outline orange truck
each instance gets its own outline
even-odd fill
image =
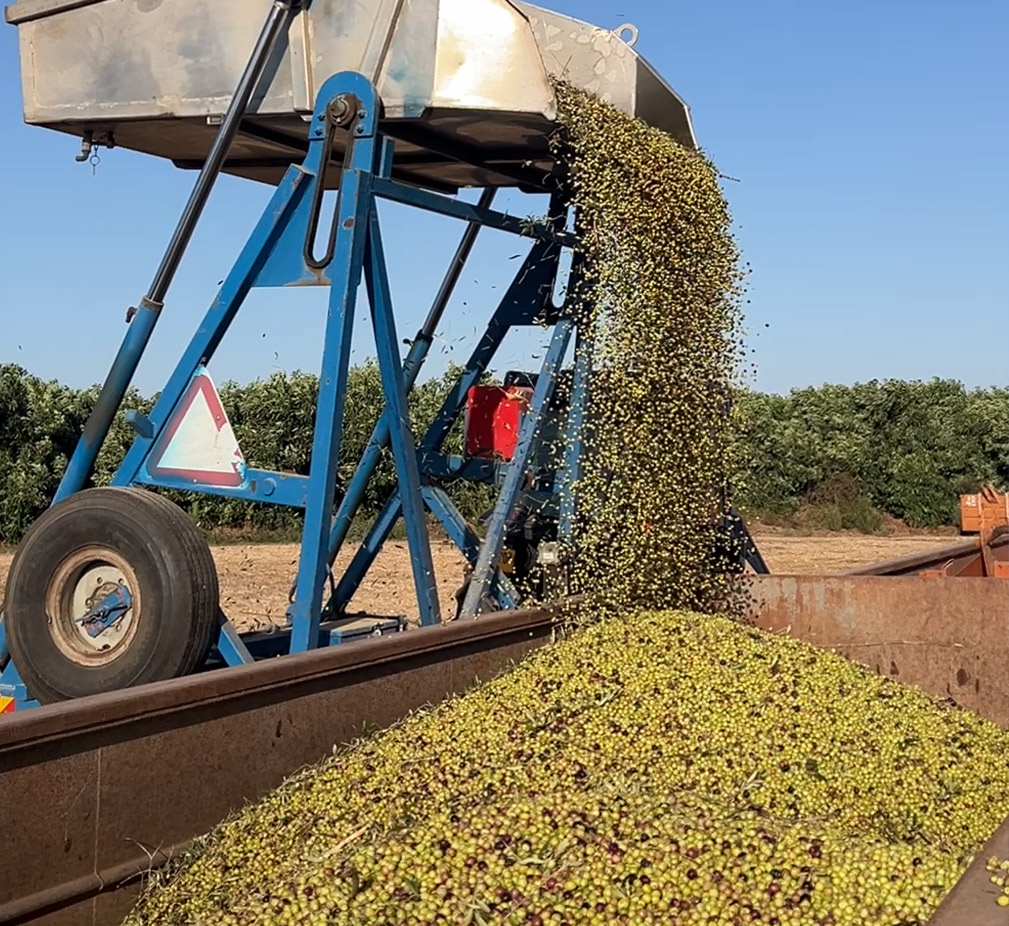
[[[978,534],[983,571],[983,575],[997,577],[1009,577],[1009,561],[996,556],[996,547],[1004,546],[1005,538],[1009,531],[1009,494],[997,492],[991,485],[986,485],[979,493],[960,495],[961,521],[961,534]],[[1002,543],[994,543],[1001,538]]]
[[[960,496],[961,518],[961,535],[973,535],[954,544],[856,568],[845,573],[849,575],[866,575],[889,576],[914,575],[926,577],[976,577],[1009,578],[1009,495],[996,491],[990,484],[979,492]]]

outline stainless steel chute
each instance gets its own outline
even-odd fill
[[[695,146],[688,107],[625,39],[635,31],[603,29],[526,3],[503,0],[313,0],[292,22],[287,42],[281,43],[230,151],[224,172],[276,184],[287,165],[301,160],[306,146],[306,117],[314,106],[316,89],[334,72],[357,69],[376,82],[385,106],[383,130],[396,138],[396,176],[424,186],[449,191],[468,186],[537,186],[552,168],[548,142],[557,112],[550,77],[561,77],[673,136],[684,145]],[[98,141],[111,137],[116,145],[169,159],[182,168],[202,165],[272,0],[22,0],[7,7],[6,17],[19,31],[25,121]]]

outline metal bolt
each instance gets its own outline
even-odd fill
[[[332,124],[339,126],[348,124],[354,116],[355,112],[354,102],[346,95],[341,95],[332,101],[327,108],[327,117]]]

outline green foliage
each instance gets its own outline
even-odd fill
[[[970,390],[951,380],[924,382],[890,381],[796,390],[786,397],[745,392],[738,399],[733,416],[745,495],[737,501],[749,510],[786,516],[802,510],[804,524],[831,529],[879,530],[883,511],[918,527],[957,524],[958,496],[987,482],[1009,489],[1009,388]],[[13,545],[50,502],[99,390],[76,390],[34,377],[16,365],[0,365],[0,542]],[[277,374],[247,386],[224,383],[220,390],[245,456],[255,466],[307,474],[310,463],[317,383],[314,374]],[[381,387],[377,364],[369,362],[351,370],[345,413],[345,438],[339,479],[348,482],[381,410]],[[290,510],[185,493],[174,496],[204,528],[297,530],[299,516]],[[416,434],[426,429],[459,372],[454,369],[418,385],[409,400]],[[133,437],[120,413],[97,461],[95,484],[108,483]],[[494,497],[489,488],[459,482],[449,488],[464,515],[474,521]],[[366,497],[364,511],[375,512],[395,486],[394,470],[387,452]],[[124,407],[148,412],[154,400],[132,391]],[[452,454],[462,451],[462,428],[457,425],[445,447]]]
[[[92,403],[85,394],[31,377],[20,366],[0,365],[0,540],[16,541],[44,508],[55,491]]]
[[[74,390],[33,377],[20,367],[0,364],[0,543],[14,544],[50,502],[98,394],[98,389]],[[290,374],[279,373],[244,386],[229,382],[221,384],[220,394],[248,463],[258,467],[307,474],[310,466],[318,377],[297,372]],[[289,509],[190,493],[168,493],[205,529],[224,528],[292,532],[300,526],[300,514]],[[382,408],[382,391],[377,363],[370,361],[350,371],[345,409],[345,430],[338,477],[345,484],[350,480]],[[459,374],[453,366],[442,376],[420,383],[409,396],[414,432],[419,436],[426,429]],[[134,437],[120,412],[97,461],[94,484],[108,484]],[[474,521],[493,501],[492,489],[459,482],[448,489],[464,516]],[[373,514],[396,487],[390,452],[386,451],[366,496],[362,511]],[[149,412],[154,402],[132,390],[123,408]],[[457,424],[444,445],[447,452],[462,452],[462,424]]]
[[[861,529],[872,507],[902,519],[915,528],[958,523],[958,494],[976,490],[986,481],[1003,488],[1009,486],[1009,388],[966,389],[956,381],[935,379],[929,382],[877,381],[851,386],[830,385],[793,391],[787,397],[746,393],[739,397],[735,417],[746,466],[746,496],[740,501],[752,510],[789,515],[807,504],[825,503],[816,493],[826,483],[846,477],[858,488],[854,496],[825,500],[839,509],[837,517]]]

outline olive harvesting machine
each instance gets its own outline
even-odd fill
[[[557,113],[552,78],[562,78],[694,146],[689,109],[634,50],[636,28],[602,29],[524,3],[507,0],[24,0],[7,7],[7,20],[19,29],[25,121],[81,137],[80,162],[94,157],[101,147],[133,148],[199,172],[193,190],[146,295],[128,310],[126,334],[49,510],[33,525],[14,556],[0,626],[0,695],[20,708],[189,674],[209,664],[233,666],[403,628],[402,619],[347,618],[345,609],[399,518],[404,521],[421,626],[441,623],[427,524],[433,515],[472,565],[456,616],[516,607],[522,598],[505,544],[522,544],[520,569],[553,557],[571,530],[580,441],[573,437],[546,463],[544,429],[577,436],[587,392],[588,344],[557,292],[560,262],[575,242],[550,143]],[[215,352],[252,287],[330,287],[309,474],[265,471],[246,462],[208,370]],[[222,172],[274,185],[276,189],[149,414],[126,411],[134,439],[107,488],[88,488],[91,471],[166,302],[166,295],[213,185]],[[189,491],[300,509],[305,521],[286,628],[240,635],[219,610],[215,568],[206,543],[188,517],[149,488]],[[478,232],[485,226],[533,240],[529,249],[448,397],[420,442],[413,438],[406,404]],[[402,360],[377,206],[383,200],[461,220],[465,229],[430,311]],[[364,282],[386,405],[352,480],[338,487],[337,471],[355,306],[360,282]],[[511,328],[536,325],[553,329],[540,371],[489,388],[482,383],[496,351]],[[385,448],[395,461],[398,490],[385,503],[346,570],[335,576],[332,568]],[[454,505],[444,485],[459,478],[500,486],[482,539]],[[494,193],[504,186],[550,198],[544,220],[523,219],[493,209]],[[442,446],[460,416],[467,418],[467,454],[447,455]],[[528,515],[530,497],[545,528],[530,541]],[[478,201],[456,194],[479,187]],[[332,210],[323,194],[338,190]]]
[[[695,147],[688,107],[635,51],[636,28],[602,29],[518,0],[18,0],[5,10],[19,37],[25,121],[66,133],[79,162],[106,148],[128,148],[196,172],[196,181],[147,292],[127,313],[124,338],[50,507],[25,534],[7,578],[0,630],[0,805],[0,923],[117,925],[131,906],[139,882],[236,809],[332,749],[483,680],[555,638],[559,615],[530,584],[532,569],[560,568],[578,515],[570,487],[578,475],[593,346],[562,297],[564,274],[578,275],[575,224],[550,142],[557,126],[554,78],[590,93]],[[771,576],[736,513],[725,504],[729,568],[751,567],[754,623],[843,653],[1002,723],[1009,724],[1009,649],[1004,577],[971,579],[945,565],[933,579],[919,579],[922,560],[895,562],[877,575]],[[246,461],[209,371],[216,351],[252,288],[329,287],[308,474],[265,471]],[[108,487],[90,488],[92,470],[167,301],[169,289],[217,178],[223,173],[271,185],[272,194],[150,412],[125,409],[134,436]],[[166,492],[191,492],[300,510],[304,530],[285,627],[240,634],[220,609],[217,573],[206,540]],[[407,404],[480,231],[487,228],[526,239],[528,249],[426,433],[415,439]],[[420,330],[404,333],[392,300],[378,206],[387,202],[460,221],[461,238]],[[337,470],[358,291],[364,285],[385,405],[352,478],[341,484]],[[422,631],[405,632],[402,618],[348,616],[346,608],[399,519],[403,519]],[[1008,819],[932,920],[932,926],[988,926],[997,922],[982,857],[1009,853]],[[428,530],[434,519],[471,564],[453,621],[440,614]],[[388,452],[394,461],[397,484],[344,569],[334,568],[373,475]],[[537,326],[550,341],[538,369],[513,371],[497,387],[486,376],[508,332]],[[457,479],[498,487],[482,532],[466,522],[447,489]],[[501,188],[543,197],[545,219],[523,219],[493,206]],[[942,561],[974,561],[977,546],[963,543]],[[448,453],[447,438],[464,422],[463,453]],[[1008,548],[1002,535],[990,543],[1000,561]]]

